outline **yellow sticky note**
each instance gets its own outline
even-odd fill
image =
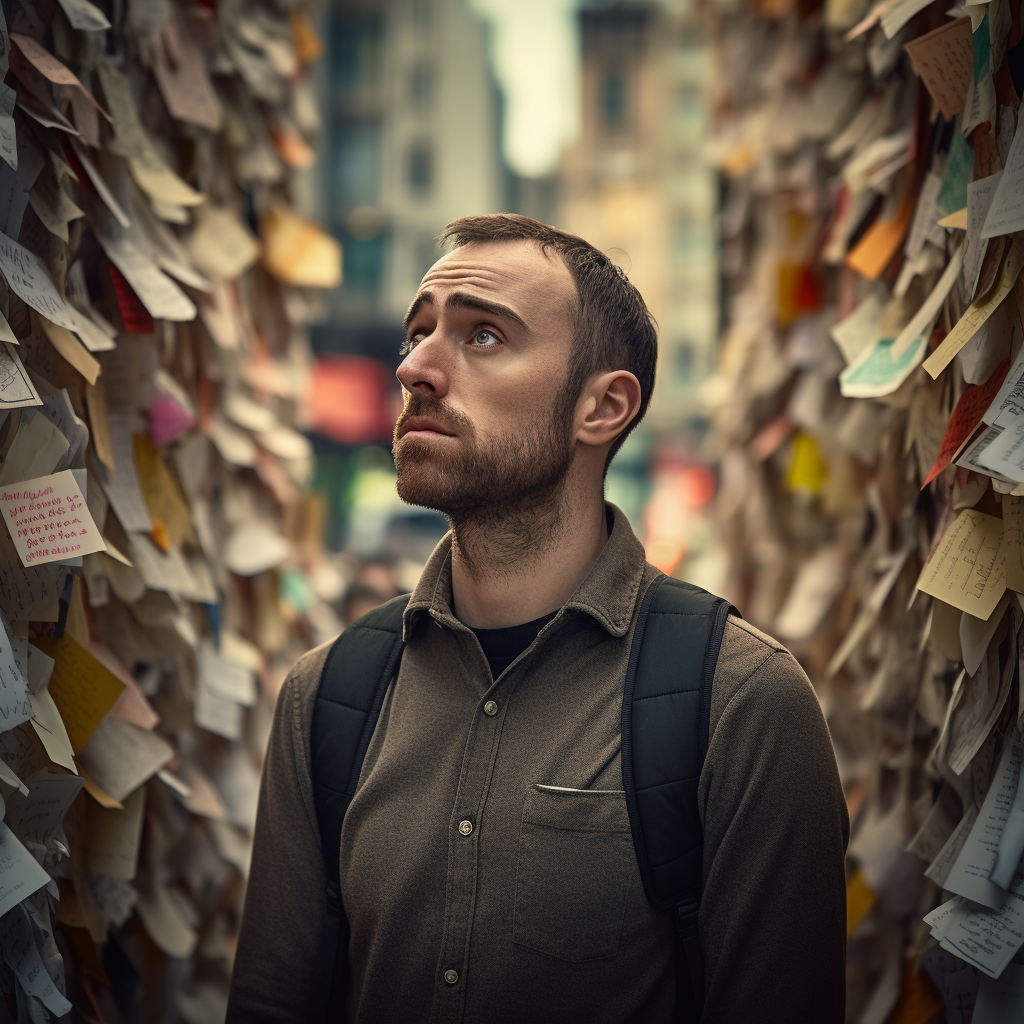
[[[136,434],[133,438],[133,454],[139,484],[154,527],[151,537],[164,551],[180,547],[184,540],[193,538],[190,509],[176,481],[163,461],[148,434]]]
[[[931,557],[925,565],[917,582],[917,588],[975,617],[986,620],[991,616],[1006,589],[1006,556],[1003,547],[1003,520],[973,509],[965,509],[947,529]]]
[[[56,661],[48,688],[65,725],[74,753],[78,754],[121,694],[125,686],[84,647],[68,635],[60,639],[42,638],[32,641],[37,647]]]
[[[791,491],[817,495],[821,493],[828,475],[828,466],[821,454],[817,441],[811,435],[798,431],[793,435],[792,448],[792,458],[785,482],[786,488]]]
[[[852,933],[874,905],[877,900],[877,895],[868,885],[858,868],[848,881],[846,889],[847,903],[847,938]]]

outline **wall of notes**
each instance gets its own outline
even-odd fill
[[[70,1013],[89,1021],[204,1022],[223,1020],[232,950],[247,872],[261,757],[277,690],[295,657],[338,631],[321,560],[322,507],[307,493],[314,458],[299,417],[312,358],[305,326],[340,275],[339,248],[300,209],[301,175],[312,165],[319,120],[310,70],[322,47],[303,6],[144,2],[97,6],[87,0],[4,0],[0,21],[0,450],[0,855],[0,1020],[41,1021]]]
[[[848,1021],[922,1023],[943,1012],[947,1021],[991,1024],[1024,1015],[1024,717],[1024,345],[1024,138],[1019,110],[1024,88],[1024,53],[1018,0],[953,6],[919,0],[827,0],[823,6],[761,0],[745,8],[726,2],[713,6],[715,135],[708,149],[725,182],[721,224],[727,313],[718,372],[709,389],[722,484],[719,506],[731,559],[728,593],[750,620],[779,636],[801,659],[818,691],[832,731],[853,823],[848,876],[849,982]]]

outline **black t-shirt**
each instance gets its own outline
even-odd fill
[[[497,679],[502,673],[521,653],[527,649],[545,625],[554,618],[557,612],[553,612],[526,623],[510,627],[487,629],[473,629],[488,661],[493,679]]]

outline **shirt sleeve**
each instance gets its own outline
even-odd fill
[[[809,680],[790,653],[736,627],[733,652],[722,651],[714,689],[726,692],[716,720],[714,695],[712,701],[712,733],[699,788],[704,817],[704,884],[698,930],[705,961],[706,996],[702,1024],[743,1021],[747,1024],[842,1024],[845,1014],[845,853],[849,835],[848,812],[826,723]]]
[[[334,963],[327,912],[326,883],[307,759],[309,728],[316,689],[329,644],[305,656],[291,672],[278,697],[270,740],[263,767],[250,872],[230,989],[226,1024],[308,1024],[324,1017]]]

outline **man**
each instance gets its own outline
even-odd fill
[[[406,317],[405,357],[398,371],[406,402],[394,435],[400,497],[444,512],[452,530],[432,554],[404,614],[405,647],[344,820],[339,850],[343,906],[349,923],[346,1022],[666,1024],[674,1019],[676,975],[672,922],[645,900],[624,801],[620,754],[620,706],[635,614],[648,585],[658,576],[622,513],[602,500],[608,461],[646,410],[654,378],[657,341],[641,295],[606,257],[582,240],[522,216],[463,217],[444,232],[453,249],[426,274]],[[841,1022],[844,1016],[845,854],[849,821],[826,726],[808,679],[785,648],[736,617],[729,617],[714,675],[708,751],[698,789],[703,831],[703,886],[698,931],[705,965],[704,1022]],[[325,911],[325,878],[309,775],[309,741],[314,698],[330,644],[301,659],[281,691],[264,771],[249,887],[234,972],[228,1021],[297,1024],[321,1020],[334,962],[321,940]]]

